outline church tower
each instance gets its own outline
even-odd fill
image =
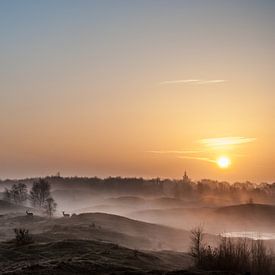
[[[189,183],[190,181],[190,180],[186,172],[185,170],[183,178],[183,183]]]

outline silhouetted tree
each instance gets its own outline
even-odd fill
[[[45,206],[46,201],[50,196],[50,189],[51,187],[49,182],[43,179],[39,179],[38,181],[34,182],[32,188],[30,192],[30,198],[31,204],[35,207],[41,208]]]
[[[193,258],[194,256],[194,258],[196,262],[196,266],[198,266],[198,268],[201,264],[202,258],[202,251],[205,249],[204,246],[203,242],[204,234],[202,225],[197,227],[191,230],[191,244],[190,253]]]
[[[4,192],[4,199],[10,202],[12,202],[18,204],[22,204],[26,201],[28,196],[27,192],[27,188],[26,184],[22,183],[17,183],[19,184],[13,184],[11,188],[11,189],[6,188]]]
[[[177,182],[175,182],[174,191],[174,198],[176,199],[180,199],[180,192],[179,183]]]
[[[45,202],[44,206],[42,207],[45,209],[45,213],[49,216],[51,216],[49,217],[53,216],[56,210],[57,204],[52,197],[48,197]]]

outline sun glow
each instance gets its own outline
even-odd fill
[[[229,157],[225,156],[222,156],[218,158],[216,162],[219,167],[223,169],[224,169],[228,168],[231,164],[231,161]]]

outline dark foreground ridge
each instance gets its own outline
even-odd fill
[[[235,274],[232,273],[189,271],[181,270],[181,267],[190,260],[189,256],[184,253],[139,251],[126,248],[110,243],[85,240],[64,240],[43,244],[37,244],[35,243],[18,247],[12,242],[6,242],[1,244],[0,249],[0,269],[3,275],[6,274],[55,274],[59,275],[72,274],[172,274],[184,274],[188,275],[195,274]]]

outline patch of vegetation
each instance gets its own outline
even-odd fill
[[[275,271],[272,265],[272,252],[267,250],[262,240],[249,240],[245,238],[240,238],[236,239],[225,237],[221,237],[220,242],[217,247],[212,247],[204,243],[203,240],[204,235],[202,227],[199,227],[191,231],[191,239],[192,243],[191,248],[191,254],[195,260],[196,267],[205,270],[214,270],[238,272],[244,274],[259,275],[263,274],[268,275],[272,275]]]
[[[33,239],[29,232],[29,230],[22,228],[15,228],[14,231],[15,235],[15,239],[16,245],[20,245],[18,246],[29,244],[33,242]]]

